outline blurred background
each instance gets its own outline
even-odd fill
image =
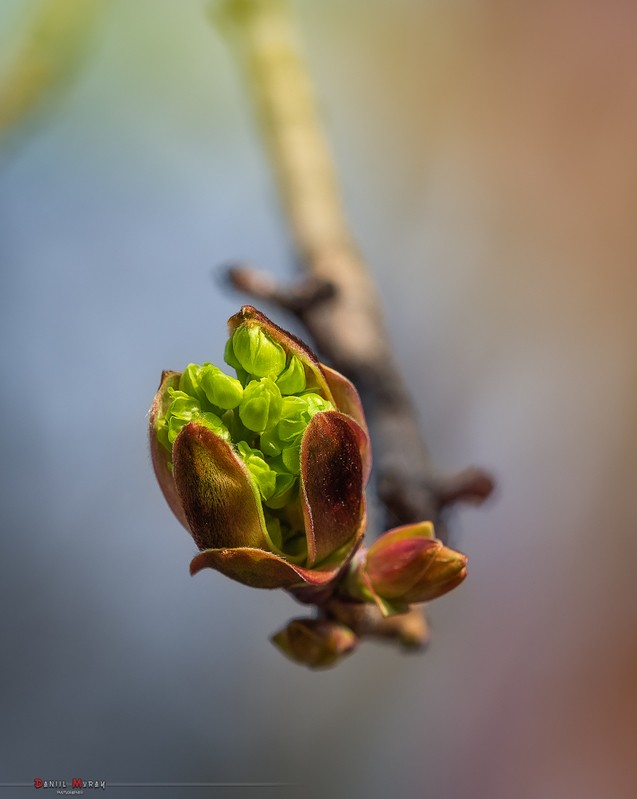
[[[147,452],[146,413],[163,369],[222,358],[226,320],[243,301],[212,278],[217,265],[234,258],[252,260],[285,280],[293,276],[293,256],[241,72],[202,0],[85,0],[56,0],[66,22],[33,31],[41,0],[4,0],[0,7],[0,343],[4,373],[0,609],[0,783],[79,777],[117,782],[287,782],[281,788],[110,788],[118,796],[234,796],[434,797],[438,799],[621,799],[637,795],[637,680],[637,431],[637,148],[637,6],[624,0],[448,1],[438,0],[297,0],[293,3],[336,160],[352,227],[380,288],[391,336],[411,387],[436,465],[449,471],[475,462],[495,472],[499,493],[483,509],[464,509],[454,517],[452,544],[470,555],[470,576],[460,589],[430,605],[433,644],[416,657],[370,642],[332,672],[311,673],[283,659],[267,638],[301,609],[284,593],[252,591],[210,572],[188,577],[194,544],[171,515],[155,482]],[[48,67],[28,68],[19,78],[39,102],[12,95],[17,65],[34,53],[53,53]],[[0,797],[19,796],[30,789],[0,788]]]

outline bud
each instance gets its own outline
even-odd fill
[[[286,470],[295,475],[301,474],[300,473],[301,442],[297,441],[289,446],[284,447],[281,454],[281,459]]]
[[[201,387],[200,382],[200,375],[202,367],[191,362],[184,370],[179,379],[179,390],[190,396],[195,398],[200,402],[206,402],[207,400],[205,393]]]
[[[237,376],[243,387],[250,381],[251,377],[241,365],[234,354],[232,338],[231,336],[226,343],[224,353],[224,361],[236,371]]]
[[[429,521],[393,529],[379,538],[353,568],[353,576],[349,580],[355,592],[364,597],[373,599],[385,615],[404,611],[408,605],[432,600],[448,592],[458,585],[466,576],[466,556],[445,546],[437,539],[433,538],[433,527]]]
[[[288,364],[276,381],[278,387],[282,395],[287,395],[298,394],[305,390],[307,382],[303,365],[298,357],[292,355],[289,360]]]
[[[305,665],[311,668],[322,668],[331,667],[353,651],[357,643],[357,638],[354,632],[344,625],[334,621],[319,619],[294,619],[283,629],[272,637],[272,643],[289,658],[295,662]]]
[[[426,602],[437,598],[457,587],[466,577],[467,556],[443,545],[436,555],[435,559],[424,574],[403,595],[402,600],[410,604]]]
[[[296,441],[303,433],[311,417],[307,412],[307,404],[303,397],[291,396],[286,396],[282,402],[282,406],[281,417],[277,425],[276,430],[277,438],[283,445],[281,449],[286,445]]]
[[[324,587],[338,578],[359,546],[366,520],[364,490],[370,471],[370,452],[364,417],[356,390],[340,373],[322,366],[304,344],[281,329],[253,308],[246,306],[229,320],[230,336],[224,360],[237,370],[238,381],[211,364],[189,364],[184,373],[165,372],[150,412],[151,450],[156,475],[168,503],[202,551],[191,562],[191,574],[210,567],[253,587],[289,589],[299,598]]]
[[[236,329],[231,339],[233,355],[246,372],[257,377],[278,377],[284,369],[286,362],[286,354],[283,348],[272,340],[260,325],[250,322],[245,322]]]
[[[299,481],[297,475],[286,470],[282,462],[275,460],[271,460],[269,465],[274,472],[276,481],[274,490],[268,498],[264,499],[264,503],[268,508],[275,509],[282,509],[297,498]]]
[[[216,414],[209,412],[203,412],[197,417],[196,421],[200,424],[213,432],[225,441],[230,441],[230,434],[226,426],[220,418]]]
[[[260,381],[252,380],[243,391],[243,398],[239,407],[239,416],[244,425],[250,430],[261,433],[277,424],[281,415],[282,405],[282,400],[280,392],[275,383],[269,377],[263,377]]]
[[[201,367],[199,377],[200,385],[207,399],[212,405],[225,410],[232,409],[239,405],[243,396],[243,388],[239,380],[227,375],[217,367],[210,363],[206,363]]]
[[[258,450],[251,448],[244,440],[237,444],[238,453],[246,464],[260,491],[262,497],[267,500],[272,496],[276,488],[276,474],[265,461],[262,453]]]
[[[172,399],[163,418],[159,423],[158,436],[161,442],[170,449],[178,435],[185,425],[194,420],[221,436],[225,440],[229,440],[229,433],[226,427],[218,416],[212,412],[202,411],[201,406],[197,400],[181,391],[168,388],[168,394]]]
[[[260,443],[263,452],[270,457],[275,458],[283,453],[285,462],[284,468],[298,474],[300,442],[310,420],[316,413],[335,409],[333,404],[316,394],[311,393],[298,396],[285,396],[282,401],[280,418],[277,425],[262,433]]]

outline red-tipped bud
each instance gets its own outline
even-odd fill
[[[450,591],[460,583],[466,575],[467,556],[443,545],[441,541],[433,537],[433,526],[428,522],[394,528],[382,536],[371,546],[365,556],[361,556],[354,568],[351,582],[363,596],[376,602],[385,615],[404,610],[408,605],[432,600]]]

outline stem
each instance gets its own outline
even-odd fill
[[[42,108],[71,77],[86,50],[90,34],[98,11],[103,4],[103,0],[41,0],[13,60],[0,81],[0,136],[4,137],[37,110]]]
[[[295,313],[315,341],[319,352],[358,386],[373,433],[378,494],[386,509],[388,526],[432,519],[437,524],[437,535],[445,535],[439,511],[460,499],[481,503],[494,488],[490,476],[475,467],[445,478],[434,471],[415,410],[396,364],[384,327],[378,294],[348,228],[340,198],[334,166],[317,113],[312,87],[300,52],[285,0],[223,0],[218,11],[246,68],[250,88],[275,171],[289,226],[303,267],[311,279],[287,292],[259,273],[247,268],[230,269],[230,279],[236,287]]]

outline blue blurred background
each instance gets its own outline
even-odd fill
[[[637,7],[621,0],[536,2],[297,0],[294,4],[340,174],[352,227],[379,285],[390,330],[438,467],[449,470],[477,462],[495,471],[500,493],[484,508],[456,513],[453,544],[470,555],[470,576],[461,588],[429,607],[434,639],[427,654],[412,657],[370,642],[336,670],[313,674],[286,661],[266,639],[300,608],[285,594],[252,591],[213,573],[188,576],[194,545],[165,506],[147,454],[146,413],[163,369],[222,358],[226,319],[243,302],[212,279],[214,267],[232,258],[252,260],[285,280],[293,275],[292,252],[240,70],[201,0],[115,0],[97,5],[67,80],[3,136],[0,157],[1,350],[5,387],[0,396],[3,427],[0,611],[0,782],[81,777],[112,782],[289,782],[288,788],[114,789],[118,796],[237,796],[434,797],[438,799],[621,799],[635,796],[637,715],[636,455],[637,57],[634,42]],[[5,0],[0,7],[0,76],[7,75],[38,2]]]

